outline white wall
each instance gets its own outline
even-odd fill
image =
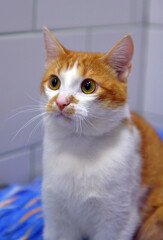
[[[109,50],[122,36],[128,33],[132,34],[135,44],[135,51],[132,71],[129,81],[129,101],[132,109],[139,112],[151,122],[155,127],[163,128],[163,96],[162,92],[163,86],[163,64],[162,58],[163,48],[162,44],[163,40],[163,0],[125,0],[121,1],[117,0],[84,0],[80,1],[72,0],[60,0],[56,1],[52,0],[27,0],[0,0],[0,80],[1,84],[0,91],[0,185],[14,182],[21,183],[27,182],[41,174],[41,149],[42,134],[41,127],[33,131],[34,128],[39,121],[36,121],[25,128],[13,139],[14,136],[28,120],[37,115],[40,112],[23,112],[30,105],[38,105],[40,94],[40,87],[41,79],[44,73],[44,60],[45,58],[44,45],[42,34],[42,26],[46,26],[51,29],[58,40],[68,48],[76,50],[105,52]],[[12,117],[18,110],[22,113]]]

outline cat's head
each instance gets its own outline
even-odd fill
[[[46,51],[46,72],[43,78],[41,86],[41,90],[45,105],[45,110],[49,116],[50,122],[58,127],[57,128],[61,127],[70,131],[81,134],[98,135],[107,133],[120,124],[129,114],[127,104],[127,79],[131,69],[131,61],[133,53],[133,42],[131,36],[129,35],[124,36],[110,51],[104,54],[98,53],[77,52],[68,50],[59,43],[48,29],[44,27],[44,36]]]

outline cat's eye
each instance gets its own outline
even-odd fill
[[[96,89],[96,83],[91,79],[86,79],[82,82],[81,86],[81,89],[83,93],[88,94],[89,94],[93,93]]]
[[[60,88],[61,83],[58,77],[56,76],[52,76],[49,80],[49,88],[53,90],[56,90]]]

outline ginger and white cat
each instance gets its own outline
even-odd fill
[[[151,127],[139,116],[130,112],[127,102],[127,79],[131,69],[131,61],[133,54],[133,42],[130,34],[123,37],[107,54],[78,52],[68,50],[59,43],[48,29],[44,28],[44,35],[47,58],[46,63],[46,72],[43,78],[41,87],[43,103],[48,116],[44,122],[45,128],[43,163],[43,187],[42,191],[45,220],[44,240],[81,240],[85,238],[91,240],[129,240],[133,239],[146,240],[163,240],[163,145]]]

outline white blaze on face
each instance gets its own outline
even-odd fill
[[[76,61],[72,68],[70,68],[62,70],[60,74],[55,73],[59,78],[61,82],[61,84],[60,89],[56,90],[53,90],[48,87],[48,86],[44,89],[49,101],[52,97],[53,97],[58,94],[63,96],[68,97],[68,96],[73,94],[79,92],[80,88],[80,81],[82,80],[81,76],[80,76],[78,71],[77,64],[78,62]]]
[[[67,68],[69,69],[63,70],[61,71],[60,76],[61,80],[63,83],[61,87],[61,90],[65,90],[68,91],[66,90],[74,91],[79,90],[76,88],[79,88],[80,84],[79,86],[79,82],[81,78],[81,75],[80,77],[79,72],[77,66],[78,62],[76,61],[73,66],[72,68]]]

